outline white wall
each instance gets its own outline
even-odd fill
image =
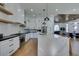
[[[24,9],[22,9],[19,3],[6,3],[5,6],[6,4],[6,8],[8,8],[13,14],[14,15],[9,15],[7,16],[8,20],[16,21],[22,23],[24,23]]]
[[[1,12],[0,13],[0,18],[7,20],[15,21],[16,23],[16,21],[22,23],[24,23],[24,15],[23,17],[24,13],[24,11],[25,10],[21,9],[20,4],[16,3],[18,4],[12,3],[5,3],[6,7],[4,8],[8,8],[13,14],[14,15],[7,15]],[[15,24],[3,23],[0,22],[0,33],[2,33],[6,36],[7,35],[18,33],[21,29],[18,24]],[[17,10],[20,9],[20,11]]]

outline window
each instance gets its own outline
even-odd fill
[[[59,31],[60,29],[58,24],[54,25],[54,31]]]
[[[74,29],[76,32],[77,28],[77,22],[75,22],[74,25]]]
[[[66,24],[66,32],[68,32],[68,24]]]

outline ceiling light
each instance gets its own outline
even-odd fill
[[[58,9],[55,10],[58,11]]]
[[[73,9],[73,11],[76,11],[76,9]]]
[[[33,9],[30,9],[30,11],[33,11]]]
[[[22,10],[20,9],[16,10],[19,12]]]

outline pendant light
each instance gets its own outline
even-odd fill
[[[26,24],[26,10],[24,8],[24,24]]]
[[[46,18],[45,16],[44,21],[49,21],[48,12],[48,4],[46,4],[46,10],[43,9],[43,11],[46,11]]]

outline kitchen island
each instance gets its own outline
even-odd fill
[[[38,55],[41,56],[69,56],[69,38],[68,37],[64,37],[59,35],[54,34],[54,38],[53,36],[52,39],[51,38],[50,40],[48,35],[39,35],[38,38]]]

